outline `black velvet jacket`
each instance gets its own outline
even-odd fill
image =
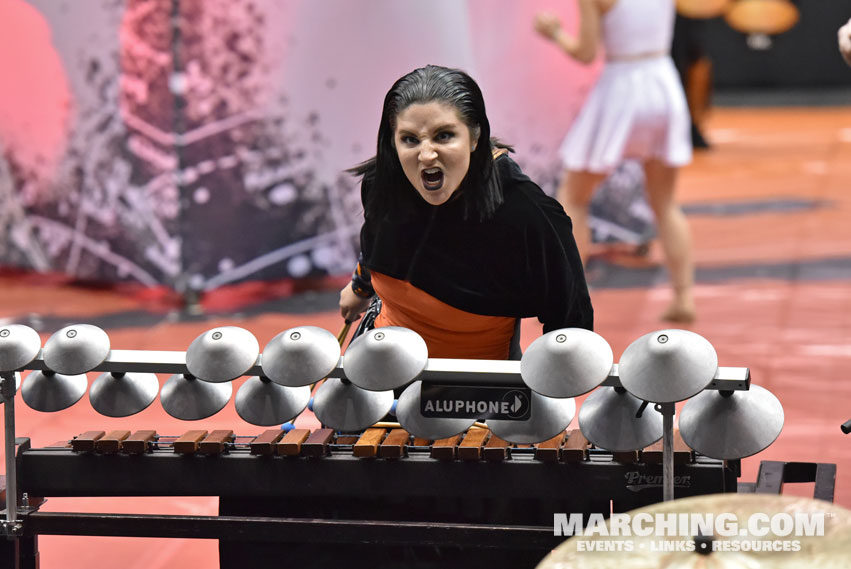
[[[515,317],[536,317],[544,324],[544,332],[566,327],[593,328],[593,311],[580,259],[573,236],[571,221],[557,201],[549,197],[523,173],[514,161],[506,155],[496,158],[495,169],[501,180],[504,202],[491,218],[484,221],[464,218],[460,199],[438,206],[432,206],[421,200],[412,213],[400,219],[388,214],[379,219],[367,218],[361,232],[362,261],[368,269],[408,282],[438,299],[458,309],[481,315]],[[369,182],[365,180],[361,189],[364,200],[369,192]]]

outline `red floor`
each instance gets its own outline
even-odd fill
[[[851,508],[851,436],[843,435],[838,426],[851,417],[851,384],[844,377],[851,365],[851,242],[851,195],[846,191],[851,175],[851,107],[820,109],[715,109],[707,134],[714,149],[697,155],[694,163],[681,173],[682,202],[692,206],[784,200],[812,201],[823,207],[724,216],[691,214],[699,272],[697,292],[699,319],[691,329],[707,338],[717,349],[720,366],[750,367],[754,383],[773,391],[784,406],[786,424],[778,440],[764,452],[743,461],[743,481],[754,481],[760,459],[837,463],[836,503]],[[217,567],[215,541],[41,537],[40,542],[43,569],[68,569],[121,566],[125,569],[155,569],[167,567]],[[96,413],[85,398],[68,410],[52,414],[34,412],[18,398],[17,434],[31,437],[35,446],[44,446],[89,430],[148,428],[174,435],[193,428],[227,428],[242,436],[262,430],[239,419],[231,403],[222,412],[197,424],[178,421],[165,414],[158,402],[132,418],[110,419]],[[43,318],[119,312],[151,307],[157,301],[120,291],[62,286],[62,281],[9,275],[0,277],[0,322],[34,312]],[[217,325],[232,324],[251,330],[263,346],[278,332],[297,325],[318,325],[337,333],[341,321],[332,311],[304,316],[270,313],[248,319],[236,317],[192,323],[163,323],[153,327],[108,329],[113,349],[185,350],[198,334]],[[602,287],[592,291],[597,317],[596,330],[612,345],[616,361],[631,342],[645,333],[667,327],[656,319],[669,298],[665,287],[615,289]],[[215,499],[162,499],[51,499],[45,507],[53,510],[216,514]],[[656,266],[659,254],[654,246],[647,260],[613,259],[620,265]],[[528,345],[540,332],[535,322],[525,322],[523,344]],[[787,493],[811,494],[812,487],[787,487]],[[315,426],[306,415],[298,423]]]

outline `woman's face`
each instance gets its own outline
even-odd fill
[[[435,206],[445,204],[458,189],[470,166],[471,153],[477,148],[479,132],[470,129],[462,120],[457,110],[452,105],[436,102],[412,104],[397,115],[394,142],[401,165],[409,181],[426,202]]]

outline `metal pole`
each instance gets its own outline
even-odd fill
[[[674,467],[673,444],[673,422],[675,410],[675,403],[665,403],[660,405],[660,410],[663,416],[663,501],[670,501],[674,499]]]
[[[6,471],[6,521],[11,524],[17,521],[17,502],[15,424],[14,399],[16,391],[15,373],[3,373],[0,385],[4,406],[5,459]]]

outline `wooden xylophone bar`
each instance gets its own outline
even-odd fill
[[[235,436],[232,430],[190,430],[179,436],[160,436],[153,430],[139,430],[87,431],[66,442],[58,442],[52,447],[69,448],[76,452],[137,455],[170,448],[176,453],[184,455],[198,454],[211,456],[246,450],[252,455],[262,456],[307,457],[322,457],[334,452],[351,451],[353,457],[394,459],[405,458],[409,452],[428,452],[430,458],[439,460],[488,461],[510,460],[511,455],[530,454],[539,462],[576,462],[588,460],[595,447],[576,429],[567,431],[541,443],[525,445],[512,444],[494,435],[486,428],[471,427],[466,433],[434,441],[413,436],[400,427],[370,427],[359,435],[339,433],[325,427],[312,432],[307,429],[269,429],[256,436]],[[612,460],[624,463],[646,462],[659,464],[662,460],[662,440],[642,450],[612,453]],[[674,444],[675,464],[684,464],[695,461],[695,453],[684,442],[676,430]]]
[[[629,480],[656,481],[660,474],[661,442],[637,452],[613,453],[593,447],[576,429],[535,445],[512,445],[482,428],[472,428],[462,435],[434,441],[415,438],[400,428],[372,428],[357,434],[336,433],[329,429],[283,431],[274,428],[253,436],[239,436],[228,430],[194,430],[175,436],[158,435],[154,430],[93,430],[46,448],[22,450],[18,457],[21,490],[35,496],[140,495],[276,496],[297,495],[299,490],[279,485],[280,479],[327,482],[318,494],[344,497],[349,488],[360,486],[380,495],[440,495],[440,486],[465,485],[476,475],[511,489],[517,496],[546,499],[552,494],[570,497],[571,490],[580,484],[607,502],[623,503],[625,509],[639,502],[653,503],[659,489],[655,482],[643,482],[638,489]],[[686,469],[687,487],[680,483],[679,495],[736,491],[736,472],[728,464],[696,454],[677,437],[675,459],[678,469]],[[467,492],[484,496],[493,491],[475,484]],[[409,483],[395,480],[374,488],[373,480],[400,477]],[[253,481],[250,485],[231,485],[234,479]],[[551,492],[541,488],[566,488],[565,492]],[[439,472],[441,479],[435,482],[433,472]],[[561,469],[552,469],[547,465],[561,465]],[[345,489],[337,480],[347,480]]]

